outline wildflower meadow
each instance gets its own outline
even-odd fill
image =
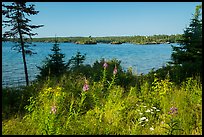
[[[43,83],[37,82],[30,86],[17,91],[9,89],[3,89],[3,94],[7,95],[16,93],[17,92],[21,94],[17,106],[19,107],[15,113],[7,118],[10,106],[6,104],[6,100],[3,100],[3,109],[2,134],[6,134],[10,135],[14,134],[31,135],[75,135],[79,134],[84,135],[164,135],[186,135],[190,134],[197,135],[202,135],[202,85],[199,81],[199,77],[194,77],[188,78],[179,85],[171,81],[168,77],[164,79],[159,79],[157,74],[153,74],[151,82],[144,78],[143,80],[136,79],[134,86],[130,86],[125,88],[117,83],[120,72],[117,65],[115,63],[114,67],[110,68],[110,62],[104,62],[101,65],[100,81],[94,81],[92,77],[87,77],[81,74],[75,75],[65,74],[59,79],[48,79]],[[107,73],[111,68],[112,74]],[[107,79],[110,74],[111,79]]]

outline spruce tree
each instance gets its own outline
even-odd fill
[[[180,65],[186,72],[183,73],[189,73],[190,75],[198,73],[202,73],[202,12],[201,14],[202,7],[201,5],[197,5],[196,8],[194,15],[191,21],[189,26],[184,30],[184,35],[183,33],[182,38],[179,43],[180,43],[180,46],[172,46],[173,48],[173,52],[171,56],[172,58],[172,64]]]
[[[71,66],[71,68],[76,68],[80,66],[82,63],[83,65],[83,61],[84,62],[86,58],[86,54],[83,55],[78,51],[75,56],[72,56],[68,63],[69,66]]]
[[[55,44],[54,42],[53,46],[51,50],[53,53],[54,54],[49,54],[46,58],[44,62],[45,62],[42,67],[38,67],[37,65],[37,67],[40,71],[40,75],[37,76],[38,79],[42,79],[45,78],[49,76],[51,77],[55,76],[59,76],[65,72],[67,68],[67,66],[63,59],[66,56],[60,52],[61,50],[59,46],[57,45],[59,45],[57,39],[55,39]]]
[[[42,25],[30,25],[29,22],[32,21],[25,16],[28,16],[35,15],[39,13],[39,11],[36,11],[33,4],[28,6],[27,7],[26,2],[14,2],[10,5],[6,5],[4,4],[2,5],[4,9],[2,10],[2,14],[4,15],[7,20],[3,20],[3,22],[2,24],[4,28],[9,27],[11,27],[11,29],[3,34],[3,37],[4,39],[13,38],[13,41],[18,43],[16,46],[18,51],[22,53],[24,68],[26,83],[27,87],[29,84],[28,74],[27,69],[25,53],[33,53],[32,52],[30,49],[29,52],[27,52],[26,47],[30,46],[26,44],[26,36],[29,36],[30,39],[32,39],[32,36],[37,35],[37,33],[31,33],[32,29],[34,29],[44,26]]]

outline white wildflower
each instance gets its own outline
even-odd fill
[[[144,106],[142,107],[146,107],[148,106]]]
[[[150,111],[153,111],[153,109],[150,109]]]
[[[160,111],[158,108],[156,111]]]
[[[144,111],[146,112],[150,112],[149,108],[148,110]]]
[[[146,123],[148,120],[149,119],[146,119]]]
[[[146,117],[142,117],[141,119],[140,117],[140,121],[142,121],[146,119]]]
[[[139,114],[141,115],[144,114],[140,112]]]
[[[155,129],[151,127],[150,130],[153,131]]]
[[[158,109],[156,107],[152,107],[154,109]]]

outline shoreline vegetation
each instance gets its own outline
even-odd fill
[[[4,97],[2,101],[2,134],[17,135],[73,135],[77,134],[82,135],[113,135],[117,134],[122,135],[188,135],[190,134],[197,135],[202,135],[202,77],[196,76],[184,78],[181,68],[170,66],[151,72],[146,75],[141,75],[137,76],[132,74],[131,70],[124,72],[121,68],[120,63],[116,60],[106,61],[102,60],[95,63],[93,68],[85,65],[75,66],[67,73],[63,73],[60,77],[48,77],[42,81],[37,81],[27,87],[15,88],[3,88],[2,93]]]
[[[95,44],[99,43],[116,44],[128,43],[137,44],[147,45],[150,44],[164,44],[177,43],[182,37],[182,35],[181,34],[178,34],[174,35],[162,35],[144,36],[116,36],[98,37],[90,37],[92,36],[86,37],[57,37],[59,43],[67,43],[84,44]],[[28,41],[31,42],[47,42],[45,43],[53,42],[55,41],[55,37],[49,37],[45,38],[32,38],[32,41]],[[14,41],[14,39],[6,39],[2,38],[2,41]]]

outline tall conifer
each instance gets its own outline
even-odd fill
[[[22,53],[24,68],[26,83],[27,87],[29,84],[28,74],[27,69],[25,53],[32,53],[32,51],[27,52],[28,50],[24,49],[29,46],[27,45],[26,44],[26,36],[29,36],[30,39],[32,39],[32,36],[37,35],[37,33],[31,33],[32,29],[34,29],[44,26],[42,25],[30,25],[29,23],[31,20],[26,17],[28,16],[35,15],[39,13],[39,11],[36,11],[33,4],[28,6],[27,7],[26,2],[14,2],[10,5],[7,5],[3,4],[2,14],[4,15],[7,20],[3,20],[3,27],[11,27],[11,29],[3,34],[3,38],[13,38],[14,42],[16,42],[18,43],[17,47],[18,51]]]

